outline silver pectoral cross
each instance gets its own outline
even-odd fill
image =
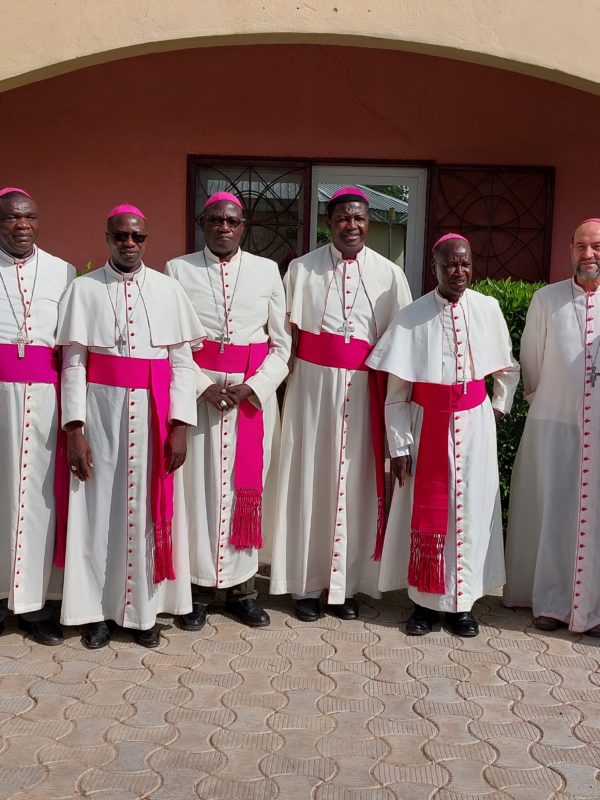
[[[349,343],[351,335],[355,330],[350,320],[344,320],[343,324],[336,330],[344,335],[344,339],[345,345]]]
[[[124,355],[126,348],[127,343],[123,333],[121,331],[118,336],[116,343],[117,348],[120,355]]]
[[[18,352],[18,358],[25,358],[25,346],[28,344],[32,344],[32,339],[28,338],[24,331],[20,330],[17,336],[11,342],[17,344]]]
[[[589,369],[589,372],[591,383],[592,388],[594,388],[598,374],[599,374],[594,363]]]
[[[225,344],[229,344],[230,342],[230,338],[226,335],[224,331],[222,331],[219,337],[219,344],[220,342],[219,352],[222,353],[224,352]]]

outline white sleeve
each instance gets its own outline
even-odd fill
[[[87,386],[87,347],[76,343],[66,345],[62,349],[61,398],[61,413],[62,419],[61,423],[63,427],[69,423],[77,421],[86,422]]]
[[[169,421],[176,420],[193,426],[197,425],[196,386],[196,371],[189,342],[168,346],[171,367],[170,400]]]
[[[252,389],[261,407],[271,397],[288,373],[288,364],[291,347],[291,338],[286,321],[286,303],[283,285],[279,272],[275,269],[272,291],[269,303],[267,326],[267,332],[269,336],[269,353],[257,372],[245,382]]]
[[[414,441],[412,430],[412,425],[410,395],[412,383],[390,374],[388,380],[388,385],[385,408],[385,417],[389,451],[392,458],[410,454],[410,448]]]
[[[524,389],[524,396],[527,402],[531,403],[538,385],[543,363],[547,335],[546,318],[544,310],[536,292],[527,313],[526,322],[521,341],[520,355]]]

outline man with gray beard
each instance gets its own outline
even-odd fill
[[[600,638],[600,498],[596,490],[600,471],[600,217],[584,220],[576,229],[570,244],[573,277],[536,291],[529,309],[521,346],[521,362],[525,397],[531,406],[513,471],[506,557],[507,579],[504,601],[506,605],[532,607],[538,630],[551,631],[565,625],[572,631]]]

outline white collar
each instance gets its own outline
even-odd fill
[[[235,264],[240,261],[242,251],[239,247],[234,255],[227,262],[221,261],[220,257],[212,252],[206,245],[203,252],[207,264],[211,263],[216,264],[226,264],[231,265]]]
[[[330,251],[333,258],[335,264],[346,261],[356,261],[360,266],[364,265],[366,254],[366,245],[363,244],[362,248],[357,254],[356,259],[345,259],[340,251],[330,242]]]
[[[37,257],[38,249],[35,244],[31,255],[25,259],[17,258],[7,253],[0,248],[0,258],[7,263],[5,264],[12,266],[16,263],[21,263],[26,264],[33,260],[33,259]]]
[[[145,266],[142,261],[140,265],[135,271],[127,273],[120,270],[117,266],[113,264],[110,258],[106,263],[104,267],[108,276],[121,282],[132,280],[138,281],[141,276]]]

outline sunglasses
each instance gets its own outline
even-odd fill
[[[147,238],[147,234],[143,234],[135,232],[132,233],[120,231],[118,231],[110,234],[110,235],[114,242],[121,243],[125,243],[130,237],[134,243],[139,244],[145,242]]]
[[[225,224],[232,230],[236,229],[246,221],[242,218],[233,217],[229,216],[227,217],[215,216],[209,216],[205,218],[207,222],[211,227],[219,227]]]

